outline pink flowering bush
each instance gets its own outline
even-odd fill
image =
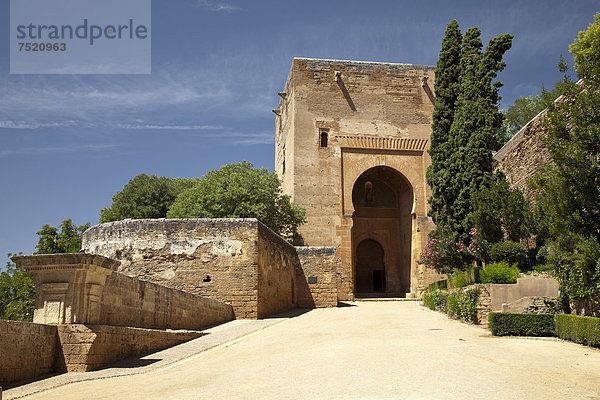
[[[456,270],[463,270],[467,268],[475,261],[481,261],[486,257],[489,247],[489,243],[483,239],[476,229],[472,228],[469,233],[470,241],[468,245],[466,245],[449,232],[447,228],[440,226],[434,230],[422,251],[419,263],[443,273],[450,273]]]

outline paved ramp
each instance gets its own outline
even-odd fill
[[[337,309],[317,309],[292,318],[274,320],[259,329],[176,362],[135,375],[110,377],[62,386],[25,397],[32,399],[295,399],[600,399],[600,350],[548,338],[495,338],[483,329],[453,321],[440,314],[423,308],[414,302],[357,302]]]

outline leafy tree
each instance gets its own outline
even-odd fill
[[[578,36],[571,45],[569,49],[573,55],[575,64],[574,66],[579,78],[585,80],[588,85],[598,87],[597,83],[600,79],[600,12],[594,16],[594,22],[588,26],[587,30],[579,32]]]
[[[434,87],[436,93],[432,121],[431,145],[429,151],[431,158],[431,163],[427,171],[427,180],[432,190],[432,195],[430,199],[430,216],[436,221],[441,220],[443,215],[449,212],[446,207],[452,203],[447,190],[450,177],[447,168],[447,162],[451,153],[449,146],[449,133],[454,117],[459,89],[460,63],[462,40],[462,35],[458,27],[457,21],[453,20],[448,24],[442,43],[439,58],[437,62],[436,76]]]
[[[491,186],[494,180],[492,150],[497,149],[500,143],[499,136],[504,118],[497,106],[499,98],[498,91],[502,84],[493,80],[506,64],[501,59],[512,43],[512,36],[507,34],[500,35],[490,41],[483,54],[479,28],[469,28],[462,39],[460,57],[458,64],[460,72],[458,79],[458,90],[453,113],[449,111],[434,111],[435,115],[452,115],[452,121],[449,128],[447,139],[442,133],[436,134],[436,140],[431,144],[432,162],[436,160],[436,165],[429,170],[428,178],[433,194],[429,200],[431,208],[430,214],[437,225],[443,225],[464,244],[468,243],[470,230],[473,225],[472,210],[472,195],[482,188]],[[436,126],[448,129],[448,122],[440,118]],[[446,102],[436,102],[436,107],[447,108]],[[453,41],[457,40],[456,33]]]
[[[297,227],[305,221],[305,210],[291,202],[289,196],[281,194],[280,182],[275,173],[264,168],[256,169],[250,162],[244,161],[236,164],[223,165],[219,170],[209,171],[202,177],[197,185],[181,193],[169,209],[167,214],[168,218],[257,218],[275,232],[291,240],[297,236]]]
[[[501,242],[506,236],[510,241],[517,242],[521,239],[529,237],[535,232],[533,211],[531,211],[529,202],[525,199],[522,191],[517,188],[511,188],[509,183],[503,175],[499,175],[490,188],[485,187],[473,194],[473,224],[482,234],[485,239],[491,243]]]
[[[535,182],[543,191],[535,206],[543,212],[550,240],[550,258],[554,265],[564,294],[579,311],[600,315],[600,91],[598,85],[600,81],[600,14],[596,14],[594,23],[585,31],[581,32],[569,49],[574,55],[575,69],[582,80],[578,85],[572,82],[566,72],[565,65],[561,62],[561,70],[565,73],[564,84],[567,89],[564,101],[553,105],[549,110],[545,124],[546,134],[543,140],[553,161],[537,175]]]
[[[43,226],[41,230],[37,232],[38,237],[38,243],[36,246],[37,251],[33,254],[75,253],[80,251],[83,232],[90,227],[89,223],[80,226],[76,226],[71,219],[66,219],[60,224],[58,228],[52,227],[47,224]]]
[[[504,113],[505,119],[504,128],[507,134],[507,138],[515,134],[541,111],[551,106],[554,101],[564,92],[565,88],[562,81],[559,81],[551,91],[547,91],[542,84],[541,94],[521,97],[515,100],[514,104]]]
[[[168,210],[180,193],[198,183],[198,178],[186,179],[180,178],[174,179],[152,175],[140,174],[131,179],[124,187],[123,189],[115,194],[112,199],[112,204],[109,208],[105,208],[100,211],[100,223],[122,220],[128,218],[136,219],[151,218],[166,218]]]
[[[35,304],[35,288],[32,276],[9,261],[6,265],[7,270],[0,273],[0,319],[4,319],[26,321],[32,321]],[[15,254],[8,253],[9,258]]]

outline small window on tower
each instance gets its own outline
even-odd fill
[[[320,133],[320,147],[322,148],[326,148],[328,145],[328,130],[321,130]]]

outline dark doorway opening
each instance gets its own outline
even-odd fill
[[[385,276],[384,253],[382,246],[377,241],[370,239],[365,239],[358,245],[356,253],[357,260],[356,271],[356,292],[365,294],[385,291]]]
[[[373,273],[373,291],[376,292],[384,292],[385,290],[385,271],[383,270],[374,270]]]

